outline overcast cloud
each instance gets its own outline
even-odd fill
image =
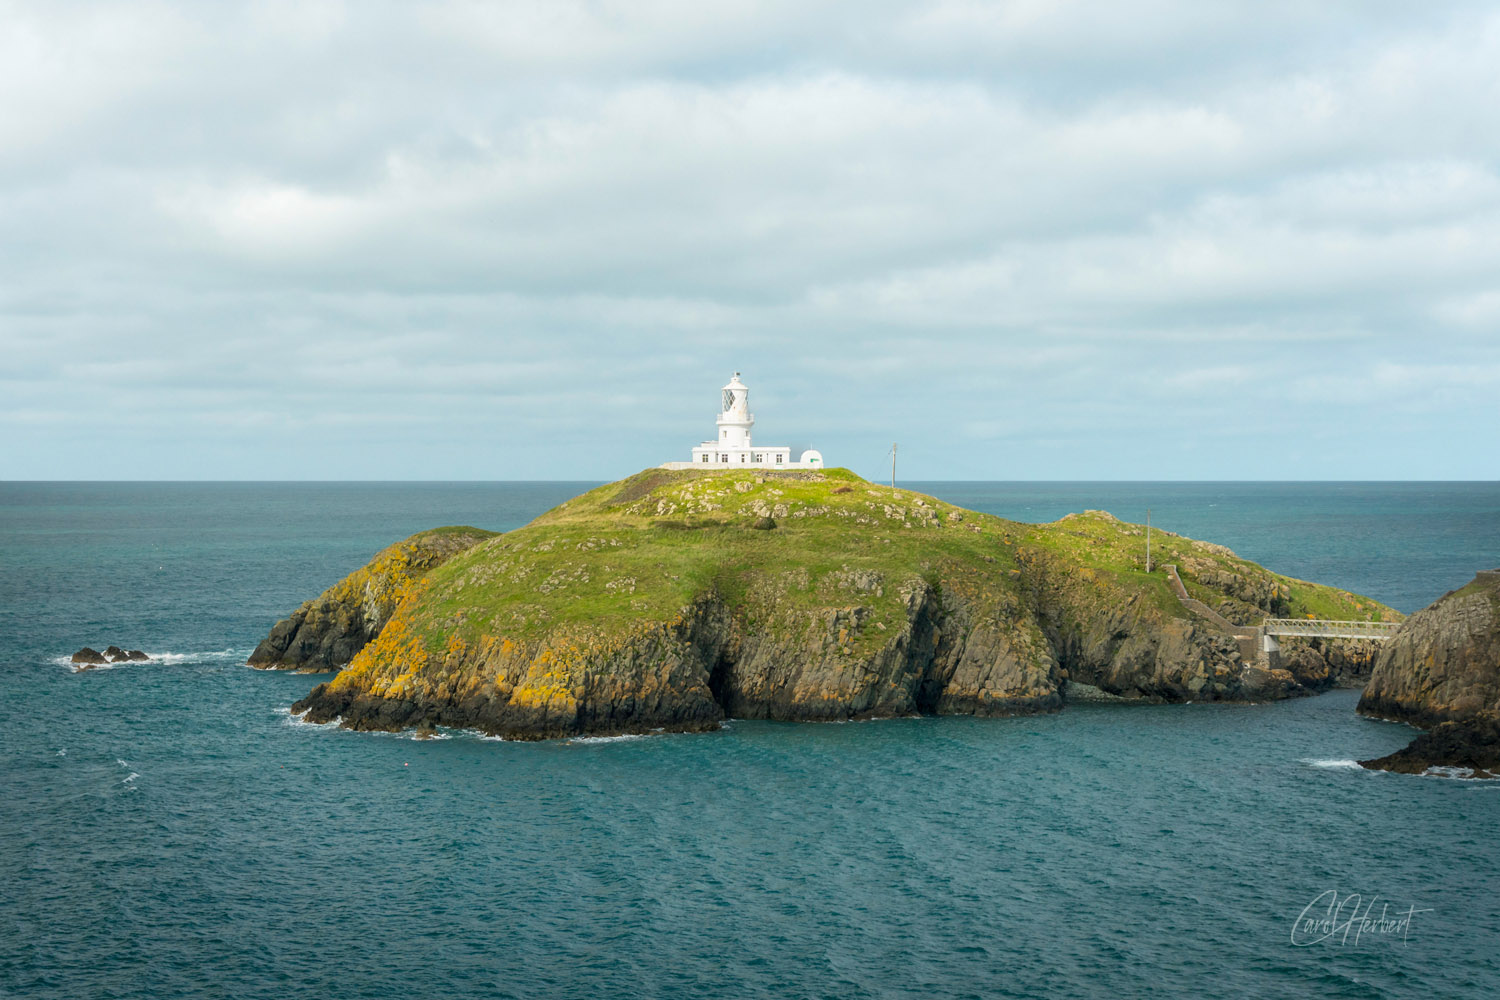
[[[278,3],[0,3],[0,478],[611,479],[686,453],[712,430],[718,387],[737,369],[751,387],[759,441],[820,447],[832,463],[875,476],[895,440],[908,478],[1005,479],[1500,478],[1500,9],[1491,3],[1329,2],[796,2]]]

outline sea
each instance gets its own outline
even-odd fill
[[[324,677],[251,671],[243,660],[274,622],[396,540],[436,524],[512,530],[590,483],[0,483],[0,998],[763,997],[767,998],[1214,997],[1500,998],[1500,782],[1365,772],[1353,762],[1405,746],[1415,729],[1356,716],[1353,690],[1261,705],[1075,706],[1053,715],[1006,719],[916,718],[823,725],[732,721],[716,733],[514,743],[451,730],[430,741],[305,724],[287,709]],[[1034,522],[1089,508],[1221,544],[1282,573],[1339,586],[1413,612],[1500,562],[1500,483],[1010,483],[901,483],[973,509]],[[145,648],[154,660],[75,673],[66,660],[79,646]]]

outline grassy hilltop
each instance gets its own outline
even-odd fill
[[[1183,611],[1161,572],[1145,573],[1144,529],[1094,511],[1041,526],[1011,522],[833,470],[801,472],[650,470],[571,499],[517,531],[481,539],[409,582],[389,621],[340,674],[303,703],[316,719],[341,716],[349,726],[387,728],[427,723],[469,725],[519,736],[713,726],[723,714],[785,718],[824,718],[931,711],[993,714],[1058,708],[1067,689],[1147,699],[1274,697],[1306,689],[1309,680],[1243,663],[1230,639]],[[1268,615],[1379,619],[1400,616],[1368,598],[1274,574],[1217,546],[1153,530],[1153,564],[1176,563],[1190,593],[1238,623]]]

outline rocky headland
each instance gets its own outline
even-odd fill
[[[1420,773],[1430,767],[1466,768],[1489,777],[1500,763],[1496,716],[1500,716],[1500,570],[1480,572],[1468,585],[1444,595],[1431,605],[1411,616],[1381,651],[1357,708],[1364,715],[1406,722],[1430,730],[1399,753],[1361,763],[1368,768]]]
[[[277,623],[251,654],[247,663],[254,668],[325,672],[342,668],[383,629],[399,604],[430,571],[482,541],[494,537],[494,533],[471,527],[448,527],[418,533],[381,551],[367,564]]]
[[[505,536],[449,528],[425,534],[451,538],[440,561],[389,576],[393,548],[276,627],[252,659],[254,665],[347,667],[293,707],[311,720],[361,729],[460,727],[516,738],[715,728],[724,717],[824,720],[918,714],[1004,715],[1059,710],[1068,700],[1255,701],[1312,693],[1356,670],[1360,654],[1310,645],[1283,666],[1263,660],[1220,625],[1184,609],[1159,567],[1174,562],[1189,593],[1220,622],[1255,623],[1269,614],[1391,621],[1401,616],[1370,599],[1274,574],[1223,547],[1154,531],[1155,572],[1145,573],[1144,529],[1095,511],[1040,525],[1007,521],[833,470],[785,473],[651,470],[581,495]]]

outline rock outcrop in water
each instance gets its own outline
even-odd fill
[[[113,663],[132,661],[149,661],[149,655],[140,650],[127,650],[115,645],[111,645],[102,653],[88,646],[82,648],[72,655],[71,662],[81,671]]]
[[[1378,759],[1359,761],[1366,768],[1421,775],[1433,769],[1444,769],[1453,776],[1479,778],[1500,778],[1500,715],[1484,713],[1460,721],[1441,722],[1430,731],[1420,735],[1402,750]]]
[[[248,665],[264,669],[286,669],[312,672],[336,670],[348,663],[384,627],[404,595],[431,570],[478,543],[492,537],[495,533],[468,527],[450,527],[421,532],[378,553],[373,560],[279,622],[248,658]]]
[[[1500,569],[1480,573],[1467,586],[1447,594],[1406,621],[1395,638],[1385,644],[1357,708],[1362,714],[1403,721],[1426,728],[1444,721],[1468,719],[1486,711],[1500,711]]]
[[[844,470],[776,473],[651,470],[567,502],[518,531],[473,544],[406,587],[385,625],[341,673],[296,705],[313,721],[340,720],[352,729],[461,726],[517,738],[714,728],[723,717],[824,720],[923,713],[997,715],[1056,710],[1071,696],[1138,701],[1259,700],[1315,691],[1292,671],[1247,662],[1236,640],[1186,615],[1160,572],[1145,574],[1143,530],[1096,511],[1037,526],[976,514],[913,492],[872,485]],[[1246,610],[1328,611],[1350,618],[1395,615],[1373,601],[1273,574],[1222,548],[1159,532],[1153,544],[1158,560],[1176,559],[1196,597]]]
[[[1457,767],[1492,771],[1496,765],[1496,718],[1500,711],[1500,570],[1480,572],[1473,581],[1412,616],[1382,650],[1357,708],[1362,714],[1403,721],[1431,730],[1404,750],[1382,759],[1361,762],[1366,767],[1417,773],[1429,767]]]

